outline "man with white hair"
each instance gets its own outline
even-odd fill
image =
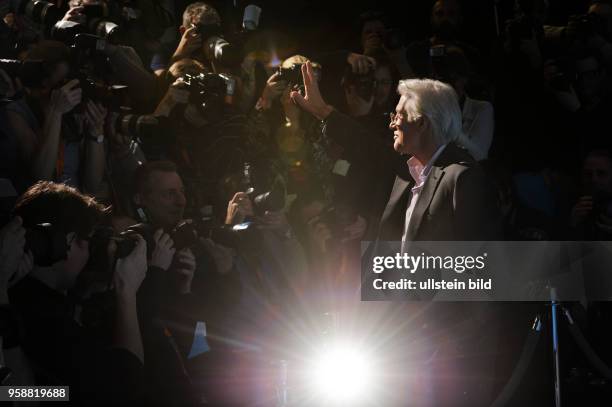
[[[390,241],[402,241],[402,252],[409,241],[431,241],[498,240],[501,229],[500,218],[497,214],[494,189],[490,187],[483,171],[468,152],[472,146],[462,131],[462,118],[456,93],[450,86],[438,81],[414,79],[400,81],[398,88],[401,97],[389,126],[394,132],[394,152],[387,147],[388,159],[376,165],[392,167],[395,154],[410,155],[406,165],[396,168],[396,179],[381,221],[378,239]],[[461,303],[436,302],[427,304],[413,304],[406,310],[423,322],[407,324],[410,328],[431,339],[422,351],[430,357],[429,362],[418,366],[423,385],[413,388],[418,394],[411,403],[418,406],[483,406],[491,404],[497,327],[491,322],[496,320],[495,308],[486,303],[465,302]],[[348,118],[327,105],[320,94],[309,63],[302,67],[306,92],[304,96],[296,92],[291,93],[293,100],[316,117],[326,121],[327,134],[344,147],[369,152],[383,148],[379,140],[368,135]]]
[[[473,146],[469,139],[462,133],[462,116],[455,91],[450,86],[438,81],[426,79],[401,80],[398,89],[401,97],[389,126],[394,132],[394,151],[411,156],[407,163],[409,174],[398,174],[381,220],[378,236],[380,240],[409,242],[419,241],[497,240],[501,231],[494,190],[487,181],[484,173],[469,153]],[[322,99],[315,81],[311,81],[312,69],[307,63],[303,68],[306,93],[304,97],[295,91],[292,95],[294,101],[318,118],[327,121],[329,126],[339,127],[332,122],[339,121],[351,130],[350,122]],[[355,134],[337,137],[371,151],[377,141],[355,130]]]

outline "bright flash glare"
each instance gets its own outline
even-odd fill
[[[327,401],[337,403],[351,403],[355,401],[360,400],[367,396],[367,390],[371,385],[370,381],[371,377],[371,367],[368,362],[365,354],[356,349],[347,348],[338,346],[330,349],[326,349],[316,360],[314,365],[313,376],[313,382],[317,395]]]

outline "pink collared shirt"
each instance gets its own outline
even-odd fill
[[[412,195],[411,200],[406,212],[404,231],[402,238],[402,253],[404,250],[405,242],[412,215],[422,189],[431,171],[433,165],[445,148],[447,144],[442,144],[436,151],[428,163],[424,166],[413,155],[407,162],[411,176],[415,181],[415,186],[411,189]]]

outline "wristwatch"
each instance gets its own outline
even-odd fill
[[[104,138],[105,138],[104,134],[102,134],[95,136],[91,135],[88,137],[90,141],[94,142],[98,144],[103,144],[104,142]]]

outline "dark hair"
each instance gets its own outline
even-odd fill
[[[361,34],[365,25],[370,22],[378,21],[382,22],[385,27],[388,27],[390,23],[388,16],[382,11],[378,10],[369,10],[364,12],[359,15],[358,26],[359,34]]]
[[[180,77],[186,74],[197,75],[206,72],[206,67],[200,62],[196,60],[189,58],[184,58],[178,61],[177,61],[171,65],[168,69],[168,73],[175,79]]]
[[[50,40],[43,40],[31,48],[26,54],[24,60],[39,60],[44,62],[43,66],[47,76],[51,74],[57,65],[63,62],[68,64],[70,60],[70,52],[68,47],[62,42]]]
[[[25,228],[42,223],[49,223],[66,234],[74,232],[81,238],[87,238],[95,227],[104,220],[109,211],[92,197],[81,193],[74,188],[67,185],[46,181],[39,181],[27,190],[18,199],[13,210],[13,215],[22,217]]]
[[[146,192],[149,188],[149,184],[152,173],[157,172],[178,172],[177,166],[174,162],[166,160],[162,160],[158,161],[153,161],[147,162],[136,169],[133,178],[132,190],[134,194]]]

